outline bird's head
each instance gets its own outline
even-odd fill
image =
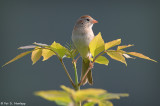
[[[90,16],[89,15],[86,15],[82,16],[78,19],[76,23],[76,27],[81,27],[88,28],[92,28],[93,24],[98,23],[98,21],[94,19]]]

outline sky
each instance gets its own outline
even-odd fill
[[[78,18],[83,15],[90,15],[99,22],[92,27],[96,36],[100,31],[105,42],[107,42],[121,38],[122,42],[122,45],[127,44],[133,44],[136,46],[126,49],[128,51],[134,51],[142,53],[159,62],[159,53],[160,25],[159,21],[160,17],[160,2],[157,0],[122,1],[112,1],[108,0],[102,1],[66,1],[42,0],[38,1],[34,0],[1,0],[0,3],[0,43],[1,47],[0,58],[0,66],[25,50],[16,49],[21,46],[30,45],[35,42],[50,44],[55,41],[63,45],[71,41],[72,30],[75,23]],[[156,63],[138,58],[134,59],[127,59],[127,67],[123,64],[108,57],[110,61],[109,65],[107,66],[95,64],[93,71],[94,84],[92,86],[88,85],[83,86],[80,88],[101,88],[114,93],[129,93],[130,96],[119,100],[111,100],[115,106],[156,106],[160,105],[159,97],[160,81],[160,71],[159,63]],[[23,58],[0,69],[0,102],[21,102],[26,103],[27,106],[57,106],[54,102],[47,101],[32,94],[36,91],[45,90],[60,90],[60,85],[71,87],[71,85],[60,63],[56,57],[53,57],[46,61],[39,61],[33,66],[29,54]],[[74,78],[73,68],[69,59],[63,59],[71,75]],[[81,58],[78,64],[78,72],[80,75],[81,69]]]

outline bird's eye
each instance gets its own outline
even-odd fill
[[[88,18],[87,21],[90,21]]]

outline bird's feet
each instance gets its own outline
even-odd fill
[[[90,61],[89,65],[91,68],[91,70],[94,66],[95,65],[91,62]]]

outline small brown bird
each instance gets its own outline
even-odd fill
[[[94,37],[94,34],[92,28],[93,24],[98,23],[98,21],[97,21],[90,16],[88,15],[83,15],[85,16],[81,16],[77,21],[73,29],[72,34],[72,40],[76,48],[80,54],[82,58],[82,66],[81,79],[82,79],[86,72],[88,68],[90,63],[90,59],[88,59],[92,56],[91,55],[89,48],[89,44]],[[87,76],[82,83],[84,85],[88,82],[91,86],[93,83],[92,74],[91,69],[88,74],[87,75]]]

